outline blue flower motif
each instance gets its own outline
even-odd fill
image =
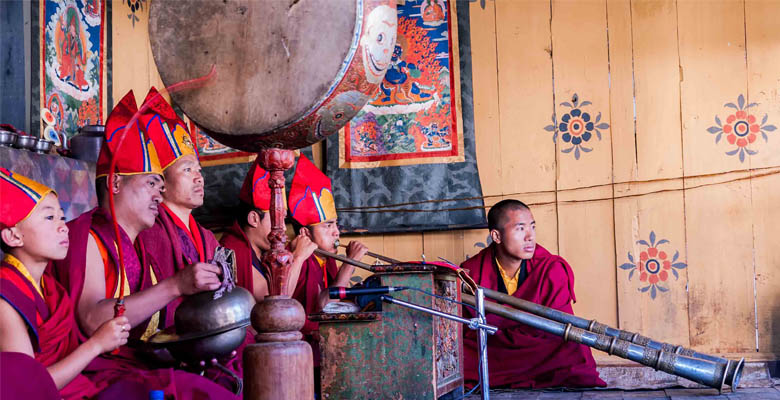
[[[601,134],[600,129],[605,129],[609,128],[609,124],[605,122],[601,122],[601,114],[599,112],[594,121],[590,113],[582,111],[582,107],[592,105],[591,101],[585,101],[579,102],[576,93],[573,97],[573,103],[564,102],[559,105],[571,108],[571,110],[563,115],[560,120],[560,123],[556,124],[555,115],[552,116],[553,124],[545,126],[544,129],[549,132],[554,132],[553,137],[555,143],[559,132],[564,143],[571,143],[572,147],[561,149],[561,152],[566,153],[574,152],[575,159],[579,159],[581,152],[589,152],[593,150],[592,148],[584,147],[583,144],[589,142],[593,136],[594,132],[599,140],[601,140]]]
[[[583,112],[579,109],[573,109],[568,113],[563,115],[562,120],[558,127],[560,132],[563,132],[562,138],[566,143],[570,142],[575,145],[589,141],[592,137],[592,133],[595,127],[588,112]]]

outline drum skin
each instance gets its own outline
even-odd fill
[[[165,86],[207,75],[214,66],[216,74],[203,86],[171,93],[173,100],[202,129],[221,143],[240,150],[256,152],[269,147],[296,149],[313,144],[338,131],[374,96],[389,65],[395,43],[397,26],[396,0],[216,0],[202,1],[156,0],[151,3],[149,28],[152,53]]]

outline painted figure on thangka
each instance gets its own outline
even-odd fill
[[[205,156],[210,155],[223,154],[237,151],[216,141],[206,134],[193,123],[191,121],[190,127],[193,132],[196,139],[196,142],[199,153]]]
[[[445,0],[407,0],[404,5],[398,4],[398,26],[397,37],[389,67],[376,96],[360,111],[347,128],[349,135],[347,160],[352,156],[365,160],[366,155],[373,160],[392,159],[400,155],[412,155],[416,153],[452,150],[453,141],[457,143],[454,121],[455,109],[450,96],[452,80],[451,71],[451,53],[454,45],[449,34],[451,28],[449,6]]]
[[[77,134],[79,127],[90,124],[102,124],[102,71],[103,55],[101,54],[103,35],[104,0],[67,0],[58,2],[54,1],[43,2],[41,39],[45,47],[42,61],[43,73],[43,84],[41,107],[49,110],[54,117],[52,125],[55,137],[48,138],[59,142]]]

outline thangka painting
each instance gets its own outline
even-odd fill
[[[340,133],[341,139],[340,166],[346,168],[360,168],[464,161],[463,134],[460,112],[454,99],[459,99],[457,31],[452,29],[454,5],[444,0],[407,0],[398,5],[398,32],[389,68],[377,94]]]
[[[189,121],[189,127],[191,134],[195,139],[196,144],[202,166],[211,166],[251,162],[255,159],[256,155],[252,153],[245,152],[231,148],[220,143],[208,136],[205,132],[198,128],[194,122]]]
[[[469,0],[406,0],[398,5],[398,35],[390,67],[375,96],[339,134],[326,137],[326,174],[332,179],[333,193],[342,232],[368,232],[373,233],[457,229],[485,226],[484,206],[475,153],[471,69]]]
[[[41,109],[47,109],[52,113],[46,117],[46,123],[51,129],[42,130],[47,138],[60,143],[77,134],[80,127],[91,124],[101,124],[104,116],[104,90],[105,0],[61,0],[57,1],[41,0],[39,10],[41,32],[40,33]]]

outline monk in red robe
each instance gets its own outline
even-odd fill
[[[493,243],[488,247],[462,264],[478,285],[568,313],[573,313],[571,304],[576,300],[574,293],[574,275],[568,263],[562,258],[552,254],[536,243],[534,218],[529,208],[522,202],[515,200],[503,200],[492,207],[488,214],[488,225]],[[565,342],[559,337],[492,314],[487,314],[487,323],[499,327],[497,334],[488,335],[488,364],[490,385],[518,388],[571,387],[585,387],[606,386],[605,382],[600,379],[590,349],[586,346],[571,342]],[[466,330],[464,334],[465,368],[465,378],[468,383],[474,384],[479,381],[477,336],[476,331]]]
[[[220,244],[235,251],[237,266],[237,284],[253,293],[256,300],[260,301],[269,294],[268,282],[271,274],[261,262],[264,252],[270,250],[270,243],[268,237],[271,230],[270,203],[271,191],[268,185],[269,173],[262,168],[257,159],[250,168],[239,193],[239,205],[236,211],[234,224],[222,236]],[[292,293],[299,278],[303,262],[309,258],[317,247],[307,236],[297,236],[291,244],[293,251],[293,259],[288,282],[288,287],[283,289],[283,293]]]
[[[122,346],[118,355],[103,356],[95,360],[88,368],[97,379],[115,380],[127,376],[136,376],[147,381],[152,380],[168,394],[185,398],[192,396],[207,398],[233,398],[232,393],[199,375],[168,369],[155,369],[143,361],[136,350],[150,337],[171,320],[180,296],[216,289],[220,286],[219,269],[213,265],[199,262],[179,271],[153,261],[140,240],[136,240],[140,232],[153,226],[158,215],[164,184],[161,167],[155,148],[137,120],[128,131],[121,149],[117,149],[118,138],[137,112],[135,99],[131,91],[118,103],[106,122],[106,137],[96,167],[96,188],[100,205],[69,223],[70,248],[64,261],[55,263],[53,273],[66,288],[75,304],[78,324],[84,338],[92,336],[97,326],[114,316],[115,299],[123,292],[127,318],[132,328],[129,342],[135,346]],[[109,212],[108,193],[110,189],[114,194],[116,217],[120,233],[119,239],[114,233],[112,216]],[[116,169],[112,183],[107,179],[112,157],[117,157]],[[118,249],[121,245],[124,259],[119,263]]]
[[[165,180],[165,188],[157,217],[153,226],[140,232],[137,239],[144,248],[152,264],[169,273],[174,273],[198,263],[212,262],[218,242],[212,232],[199,224],[192,215],[193,210],[203,205],[204,199],[204,181],[198,156],[191,136],[186,126],[166,100],[152,86],[144,101],[139,119],[142,128],[155,147]],[[230,359],[220,361],[235,372],[238,376],[242,376],[241,347],[235,351]],[[208,372],[209,377],[229,388],[233,386],[232,379],[216,368],[210,368]],[[173,313],[168,313],[161,326],[166,327],[173,325]],[[247,342],[252,343],[252,336],[247,336]],[[176,300],[170,305],[174,307],[180,302]]]
[[[334,253],[337,251],[340,234],[337,223],[337,215],[329,178],[325,175],[305,156],[301,155],[298,161],[290,190],[289,205],[295,231],[300,236],[307,236],[321,250]],[[318,313],[329,301],[327,287],[348,287],[350,279],[354,271],[354,266],[345,263],[339,268],[333,258],[321,258],[313,254],[303,264],[293,295],[304,307],[307,314]],[[318,323],[307,320],[302,330],[304,337],[312,346],[315,367],[319,366],[320,357],[319,346]],[[362,260],[369,248],[357,241],[351,241],[347,248],[347,257],[357,260]],[[315,373],[315,379],[320,377]]]
[[[81,373],[94,358],[127,342],[130,326],[126,317],[113,318],[99,326],[91,338],[80,345],[74,328],[75,322],[72,304],[64,288],[44,272],[49,260],[65,258],[69,247],[68,232],[64,215],[55,192],[42,184],[0,167],[0,226],[4,256],[0,265],[0,350],[4,355],[3,376],[14,370],[21,380],[3,380],[1,392],[5,395],[38,394],[39,398],[51,398],[51,387],[56,385],[54,396],[67,399],[93,398],[107,386],[106,382],[92,382]],[[41,375],[42,381],[33,381],[26,373]],[[35,356],[34,360],[12,354]],[[18,385],[28,388],[12,389]],[[53,381],[54,385],[46,385]]]
[[[165,179],[165,191],[162,195],[163,201],[159,208],[159,213],[152,227],[139,233],[139,241],[143,244],[155,264],[166,270],[176,272],[196,263],[202,263],[212,261],[218,243],[213,233],[196,222],[191,212],[202,205],[204,200],[204,181],[198,156],[190,134],[185,125],[165,99],[158,95],[156,88],[151,88],[143,104],[147,107],[140,115],[139,121],[155,147]]]

